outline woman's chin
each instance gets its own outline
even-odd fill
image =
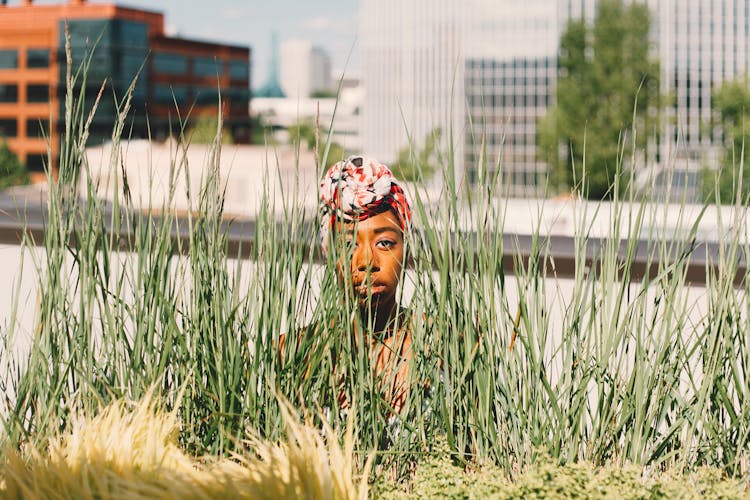
[[[383,287],[373,287],[372,289],[356,295],[359,301],[360,307],[365,308],[369,306],[373,309],[377,309],[381,304],[387,302],[387,290]]]

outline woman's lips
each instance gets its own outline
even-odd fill
[[[385,285],[377,283],[369,286],[365,285],[359,285],[355,287],[358,294],[363,297],[368,295],[368,293],[373,296],[381,294],[385,292],[387,287]]]

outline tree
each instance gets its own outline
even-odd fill
[[[19,159],[15,153],[10,149],[5,141],[0,139],[0,189],[4,189],[13,186],[29,183],[29,177],[28,172],[25,166]]]
[[[314,150],[316,146],[316,125],[309,119],[304,119],[290,126],[287,130],[291,144],[305,145],[310,150]],[[331,140],[327,157],[325,159],[326,166],[345,159],[346,151],[341,145]],[[318,162],[323,163],[326,146],[327,131],[320,129],[318,135]]]
[[[216,137],[218,128],[218,116],[205,115],[197,118],[188,132],[187,136],[189,141],[194,144],[212,144]],[[222,144],[233,144],[232,136],[230,131],[227,127],[223,127],[221,140]]]
[[[410,181],[426,180],[432,177],[437,169],[438,163],[438,152],[437,147],[441,137],[441,128],[435,128],[425,136],[423,149],[418,151],[411,145],[405,147],[399,150],[397,162],[391,168],[394,174],[399,180]]]
[[[719,125],[723,133],[725,150],[718,171],[705,170],[703,174],[703,188],[706,199],[710,201],[726,203],[736,203],[739,185],[740,202],[746,204],[750,203],[750,163],[747,159],[750,148],[750,89],[746,78],[725,83],[712,94],[712,107],[718,119],[715,125]],[[740,169],[743,173],[740,180]]]
[[[315,90],[317,91],[313,91],[310,95],[310,98],[336,98],[338,94],[336,90]]]
[[[551,185],[564,189],[573,187],[582,180],[585,167],[586,181],[583,193],[592,199],[608,198],[614,195],[612,188],[623,149],[630,145],[629,132],[638,130],[636,148],[645,151],[648,136],[659,132],[658,112],[660,108],[659,81],[659,63],[650,56],[649,32],[651,21],[647,5],[635,3],[624,6],[622,0],[600,0],[594,24],[588,24],[583,20],[572,20],[567,26],[560,43],[559,73],[556,97],[557,104],[538,124],[538,141],[541,157],[550,165]]]

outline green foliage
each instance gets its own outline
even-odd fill
[[[250,143],[256,145],[263,145],[267,143],[273,144],[273,138],[272,131],[266,126],[261,115],[251,115],[250,120],[250,126],[251,132]]]
[[[438,168],[440,162],[438,147],[441,137],[441,129],[436,127],[426,135],[424,142],[424,146],[421,150],[417,151],[415,145],[411,144],[399,150],[396,163],[391,168],[396,178],[407,181],[411,181],[426,180],[433,177]]]
[[[646,148],[648,136],[658,133],[657,111],[660,107],[658,62],[650,58],[649,47],[650,14],[647,6],[641,3],[623,4],[622,0],[603,0],[598,3],[598,14],[592,26],[581,20],[570,21],[562,37],[556,99],[557,103],[539,123],[538,140],[541,156],[550,166],[551,185],[559,189],[578,188],[577,184],[584,181],[584,194],[592,199],[612,198],[615,172],[624,150],[632,144],[632,131],[638,130],[635,147],[639,149]]]
[[[0,189],[22,184],[29,183],[29,177],[27,169],[11,149],[6,142],[0,139]]]
[[[304,145],[310,150],[315,150],[316,146],[316,126],[312,120],[306,119],[298,122],[294,124],[287,129],[290,141],[294,144]],[[327,131],[320,129],[318,131],[318,147],[317,152],[318,160],[321,164],[330,165],[345,158],[347,154],[346,150],[340,144],[333,142],[326,142]],[[328,153],[326,157],[326,145],[328,145]]]
[[[740,79],[733,81],[727,82],[714,92],[712,98],[712,108],[719,118],[719,124],[724,136],[724,153],[718,172],[706,169],[703,173],[703,188],[705,198],[712,202],[749,204],[750,200],[750,163],[747,159],[747,148],[750,144],[750,90],[747,79]]]
[[[310,95],[311,98],[336,98],[337,94],[336,90],[319,90],[312,92]]]
[[[693,499],[710,498],[746,498],[747,494],[741,482],[727,478],[717,469],[703,468],[693,473],[684,475],[673,472],[654,472],[644,475],[642,469],[630,466],[623,467],[611,466],[600,468],[587,463],[580,463],[561,466],[546,458],[534,464],[512,481],[491,465],[468,470],[451,462],[448,454],[432,456],[418,464],[413,479],[400,487],[393,484],[376,484],[373,490],[373,496],[386,499],[427,498],[481,499],[564,498],[689,498]]]
[[[218,116],[205,115],[196,118],[186,135],[189,141],[194,144],[212,144],[215,140],[219,131],[218,126]],[[227,127],[222,127],[221,132],[221,144],[232,144],[233,140],[231,132]]]

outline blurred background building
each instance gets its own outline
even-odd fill
[[[361,110],[364,94],[359,75],[354,73],[332,74],[330,57],[322,48],[316,47],[309,41],[296,39],[286,40],[279,51],[278,37],[274,34],[272,38],[267,82],[253,95],[251,112],[271,135],[265,139],[284,144],[296,142],[295,131],[301,126],[312,128],[319,126],[321,144],[325,144],[330,130],[330,141],[340,146],[348,153],[361,152]]]
[[[594,20],[597,0],[361,0],[360,13],[363,81],[365,88],[362,128],[364,151],[386,161],[394,161],[398,151],[412,140],[419,146],[434,128],[452,129],[459,173],[475,178],[482,145],[486,148],[487,164],[501,166],[509,194],[516,196],[537,196],[545,193],[546,165],[540,161],[536,142],[538,121],[555,102],[560,37],[570,19]],[[651,11],[653,51],[660,61],[661,91],[667,97],[662,130],[654,155],[639,157],[640,171],[661,175],[663,184],[669,176],[675,196],[684,188],[689,200],[698,198],[700,170],[706,166],[715,167],[722,144],[721,128],[712,125],[712,93],[721,83],[749,73],[750,0],[645,0]]]
[[[281,69],[280,76],[281,88],[286,96],[292,98],[304,98],[313,97],[317,94],[328,94],[332,93],[331,64],[330,57],[326,51],[320,47],[314,46],[309,40],[291,39],[283,42],[281,46]]]
[[[341,88],[329,96],[315,97],[254,97],[252,103],[252,114],[257,116],[276,141],[283,144],[295,141],[295,137],[290,137],[289,130],[301,124],[320,125],[320,142],[325,145],[329,129],[331,133],[331,141],[339,145],[352,154],[362,151],[361,120],[361,110],[364,97],[364,91],[358,75],[352,75],[335,79]]]
[[[441,128],[444,136],[455,134],[454,144],[461,150],[464,118],[464,66],[463,39],[465,35],[465,13],[473,8],[472,3],[453,0],[360,0],[360,23],[363,84],[365,88],[362,125],[363,148],[368,154],[390,164],[396,159],[399,149],[409,145],[410,136],[418,146],[437,128]]]
[[[236,142],[248,142],[249,135],[250,48],[170,37],[165,34],[163,14],[108,4],[90,4],[82,0],[70,0],[66,3],[36,5],[30,0],[24,0],[18,5],[0,4],[0,135],[5,136],[11,148],[32,172],[41,172],[47,157],[47,137],[54,153],[59,150],[59,137],[64,120],[64,100],[66,73],[65,34],[67,26],[74,65],[79,64],[93,53],[85,82],[79,78],[77,86],[86,85],[88,105],[93,105],[102,83],[106,81],[96,114],[91,124],[90,143],[96,144],[109,139],[118,109],[114,98],[121,99],[137,75],[132,99],[132,119],[127,134],[132,138],[152,137],[160,140],[179,132],[180,114],[184,118],[190,108],[192,116],[217,113],[220,92],[226,126]]]

